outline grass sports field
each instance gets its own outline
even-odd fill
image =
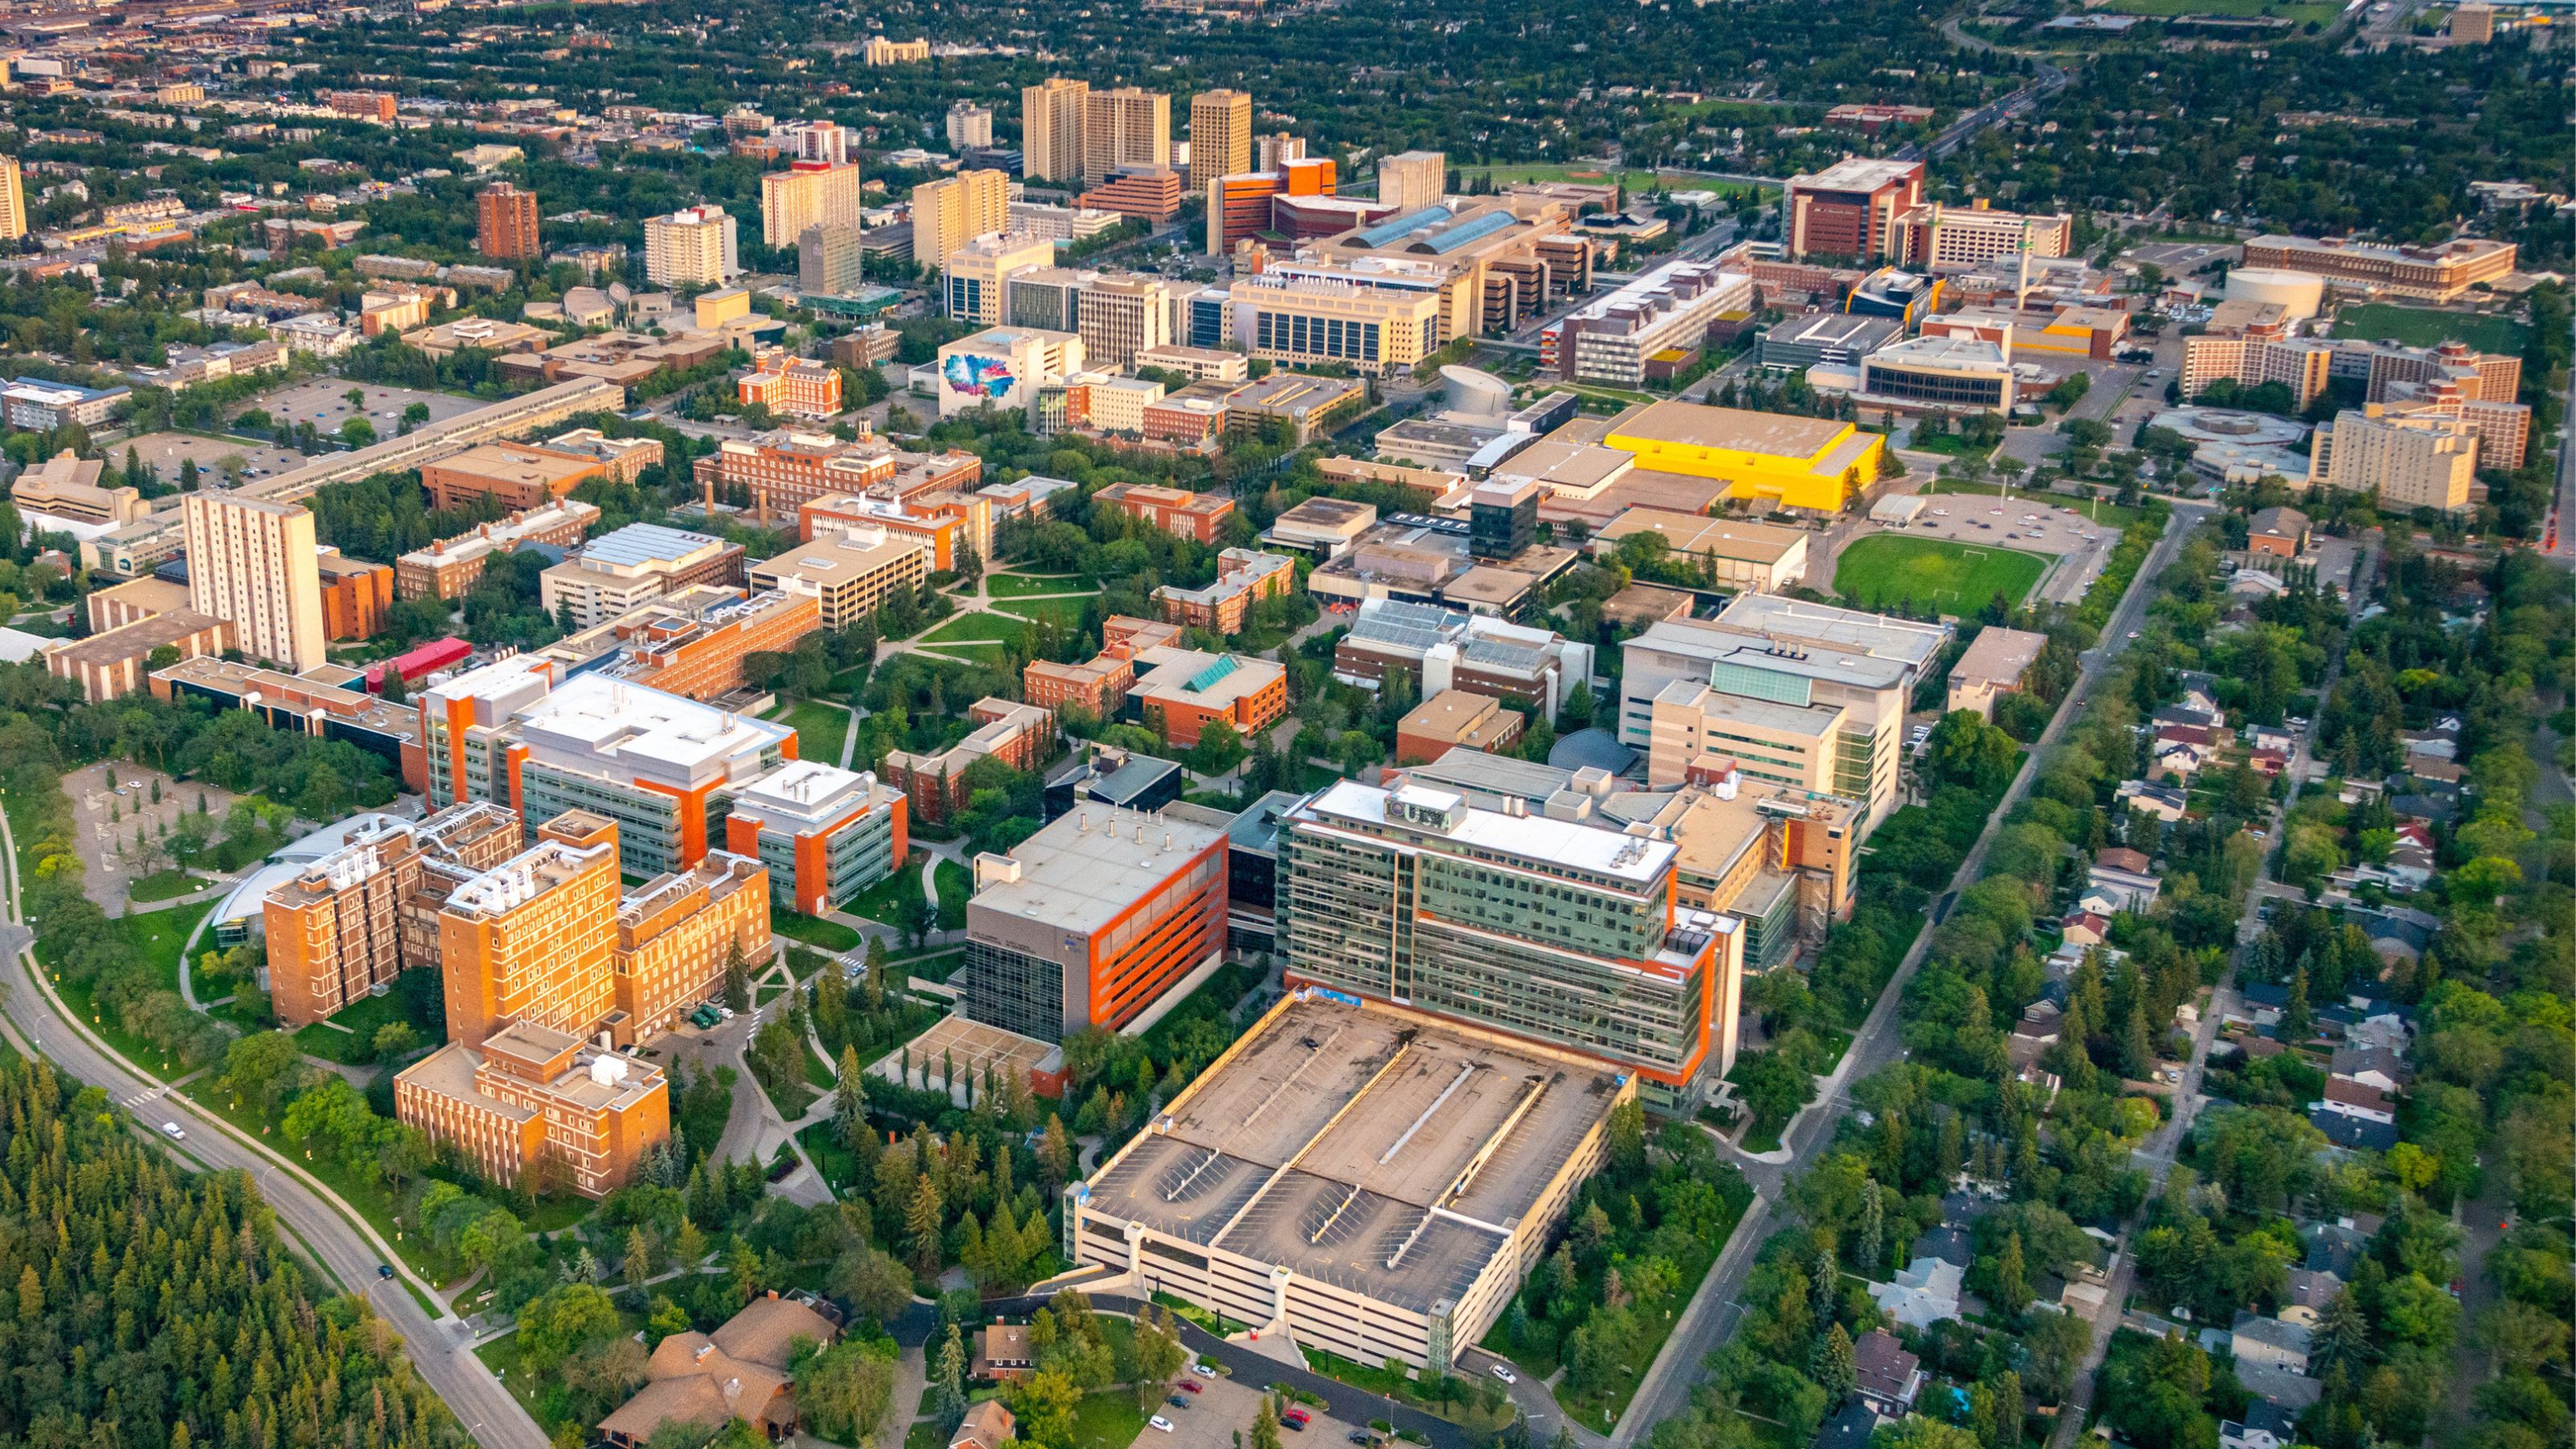
[[[2333,330],[2335,337],[2371,340],[2393,339],[2409,345],[2429,347],[2456,338],[2484,352],[2520,355],[2525,345],[2526,329],[2511,319],[2381,303],[2344,306],[2336,314]]]
[[[2023,601],[2045,570],[2048,560],[2035,554],[1934,540],[1879,534],[1859,538],[1844,549],[1836,565],[1834,588],[1843,601],[1863,609],[1906,601],[1932,605],[1944,614],[1965,615],[1985,605],[1998,591],[2016,606]]]

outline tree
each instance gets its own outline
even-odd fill
[[[893,1322],[910,1305],[915,1281],[909,1268],[892,1256],[870,1245],[853,1248],[836,1259],[829,1280],[832,1292],[879,1326]]]
[[[1015,1418],[1019,1437],[1049,1449],[1069,1449],[1074,1441],[1076,1415],[1082,1395],[1080,1389],[1065,1375],[1042,1370],[1005,1386],[1001,1397]]]
[[[520,1362],[527,1371],[543,1377],[578,1348],[616,1334],[620,1326],[616,1309],[606,1292],[591,1282],[566,1283],[539,1295],[520,1310],[517,1338]]]
[[[952,1321],[948,1325],[937,1354],[931,1365],[932,1384],[935,1394],[935,1415],[945,1428],[953,1428],[965,1411],[965,1386],[968,1362],[959,1325]]]
[[[1836,1321],[1819,1340],[1809,1362],[1809,1376],[1829,1394],[1829,1404],[1838,1407],[1849,1395],[1857,1383],[1853,1341],[1843,1326]]]
[[[750,986],[744,949],[738,936],[728,947],[723,983],[723,998],[726,1005],[737,1013],[750,1008]]]
[[[911,1252],[911,1261],[916,1273],[926,1276],[937,1268],[942,1244],[942,1201],[940,1191],[926,1174],[917,1181],[904,1215],[905,1238]]]
[[[2024,1260],[2023,1242],[2019,1233],[2015,1232],[2008,1236],[1998,1257],[1993,1276],[1996,1305],[2009,1315],[2017,1317],[2028,1307],[2031,1296]]]
[[[1250,1437],[1250,1449],[1281,1449],[1281,1433],[1275,1407],[1270,1396],[1265,1395],[1259,1402]]]
[[[1179,1375],[1187,1361],[1187,1354],[1179,1338],[1177,1326],[1168,1308],[1157,1322],[1149,1304],[1138,1316],[1132,1339],[1139,1407],[1150,1409],[1152,1404],[1166,1393],[1171,1382]]]
[[[795,1370],[797,1408],[813,1432],[824,1439],[860,1445],[872,1439],[891,1405],[895,1381],[894,1363],[883,1340],[852,1336],[806,1358]]]
[[[643,1289],[652,1274],[650,1243],[642,1224],[631,1227],[627,1236],[621,1262],[622,1274],[629,1287],[637,1293],[640,1302]]]

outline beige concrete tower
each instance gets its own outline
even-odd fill
[[[191,610],[232,623],[238,648],[246,655],[300,673],[326,661],[328,639],[322,609],[314,517],[302,504],[274,502],[231,494],[200,492],[186,496],[183,521]]]
[[[1216,178],[1252,170],[1252,99],[1247,93],[1228,89],[1200,92],[1191,101],[1189,188],[1196,193],[1207,193]]]
[[[1081,180],[1089,90],[1087,81],[1052,78],[1040,84],[1024,88],[1022,122],[1023,175],[1029,180],[1072,181]]]

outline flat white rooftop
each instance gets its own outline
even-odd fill
[[[700,767],[779,744],[793,732],[786,726],[715,708],[684,697],[593,674],[578,676],[517,711],[517,718],[528,739],[601,757],[696,772]]]
[[[1298,813],[1329,823],[1338,820],[1441,836],[1462,848],[1531,861],[1541,869],[1572,869],[1624,881],[1643,889],[1669,870],[1678,851],[1674,845],[1592,825],[1540,815],[1510,815],[1467,805],[1455,813],[1457,824],[1444,831],[1410,818],[1388,819],[1388,808],[1397,793],[1345,780],[1332,786]],[[1464,804],[1463,796],[1407,786],[1421,796],[1440,795]]]

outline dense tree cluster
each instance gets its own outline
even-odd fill
[[[328,1295],[284,1244],[246,1174],[188,1175],[136,1137],[103,1096],[11,1056],[0,1068],[0,1215],[46,1229],[0,1234],[0,1280],[12,1305],[0,1332],[0,1439],[45,1449],[342,1444],[381,1449],[459,1449],[468,1436],[413,1373],[390,1329],[356,1299]]]

